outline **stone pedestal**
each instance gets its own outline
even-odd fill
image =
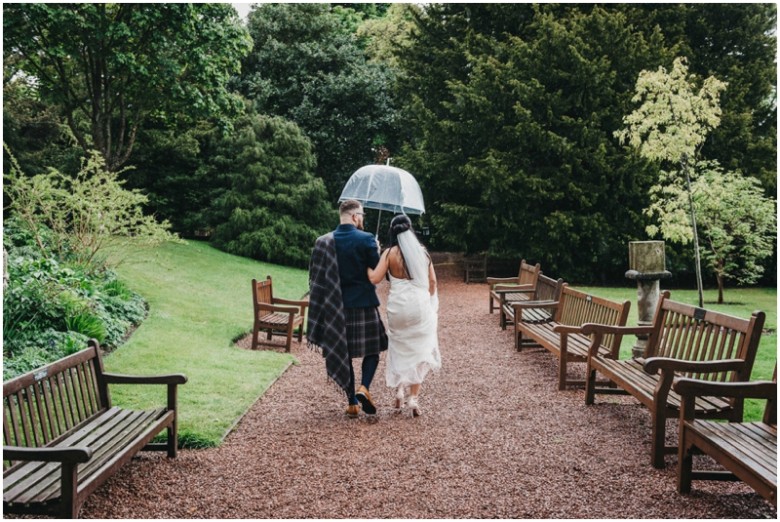
[[[672,274],[665,269],[665,254],[663,241],[638,241],[629,243],[629,269],[625,274],[627,278],[637,281],[637,309],[639,326],[647,326],[651,325],[660,295],[660,280],[671,278]],[[632,354],[634,358],[641,357],[644,353],[647,342],[647,336],[638,336],[635,344],[632,348]]]

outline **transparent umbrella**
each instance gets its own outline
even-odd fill
[[[339,199],[339,203],[350,198],[361,202],[365,208],[380,209],[380,216],[377,225],[377,234],[381,217],[381,211],[387,211],[398,213],[419,215],[425,212],[425,207],[421,190],[415,178],[405,170],[387,165],[366,165],[355,171],[347,182]]]

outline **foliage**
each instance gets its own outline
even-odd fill
[[[193,115],[228,116],[236,112],[238,105],[226,88],[230,75],[239,71],[240,60],[249,50],[251,43],[233,8],[227,4],[125,4],[54,4],[28,3],[3,5],[3,34],[4,60],[10,60],[44,100],[58,108],[76,140],[85,152],[95,149],[102,153],[110,170],[115,170],[126,163],[132,152],[138,131],[147,117],[164,115],[172,121],[188,120]]]
[[[212,167],[227,181],[227,187],[223,194],[214,201],[211,218],[214,231],[212,239],[215,246],[228,252],[288,266],[307,267],[314,240],[337,221],[335,213],[330,208],[322,181],[313,176],[314,160],[310,143],[295,124],[278,117],[249,115],[236,122],[236,133],[221,143],[213,159]]]
[[[398,55],[413,44],[412,34],[415,13],[419,16],[420,8],[417,4],[405,4],[393,3],[387,10],[385,16],[366,20],[357,28],[356,35],[361,39],[365,40],[365,52],[371,61],[387,64],[395,69],[400,65]]]
[[[26,226],[41,254],[47,258],[55,257],[63,259],[71,257],[78,263],[99,268],[103,263],[102,255],[115,244],[130,237],[140,238],[152,244],[175,239],[168,231],[169,223],[157,223],[153,216],[144,215],[142,206],[147,202],[147,198],[139,192],[125,190],[117,178],[117,174],[106,169],[105,161],[99,153],[95,152],[84,162],[81,169],[73,178],[52,168],[48,173],[29,177],[23,176],[13,158],[10,173],[4,176],[5,189],[10,200],[10,209]],[[49,234],[47,238],[42,237],[43,230]]]
[[[698,157],[698,151],[710,132],[720,124],[720,93],[728,86],[713,76],[706,78],[697,92],[693,92],[696,78],[688,72],[687,60],[677,57],[670,72],[661,66],[655,71],[640,71],[632,103],[642,105],[623,119],[625,128],[615,132],[621,143],[630,145],[639,151],[640,155],[651,160],[678,163],[685,157],[692,159]]]
[[[393,126],[396,112],[392,95],[393,71],[380,63],[368,63],[357,37],[344,27],[344,16],[333,9],[344,10],[342,6],[331,7],[326,4],[261,4],[249,14],[248,29],[254,41],[254,49],[243,63],[239,86],[240,92],[253,102],[257,113],[284,117],[295,122],[312,142],[317,162],[316,175],[325,181],[330,202],[336,200],[349,176],[359,167],[373,160],[373,149],[383,144],[392,150],[395,145]]]
[[[405,124],[415,132],[399,163],[419,177],[429,209],[433,248],[475,251],[489,250],[493,256],[520,257],[541,262],[550,273],[582,281],[621,277],[625,269],[625,246],[645,224],[641,213],[655,168],[642,158],[627,157],[611,136],[630,100],[629,90],[642,66],[664,55],[657,38],[635,33],[620,13],[594,8],[586,14],[575,9],[560,17],[559,6],[489,4],[469,5],[431,5],[418,20],[416,44],[403,54],[403,99],[408,100]]]
[[[148,123],[139,137],[138,144],[133,160],[134,169],[123,176],[129,188],[138,188],[149,196],[148,206],[159,218],[170,222],[172,230],[185,237],[204,236],[209,226],[205,216],[208,208],[224,189],[223,179],[213,167],[214,144],[233,135],[233,129],[225,133],[213,122],[203,120],[182,131],[159,124]]]
[[[3,91],[3,140],[13,150],[22,170],[28,173],[43,173],[48,165],[56,165],[62,170],[70,171],[78,169],[83,152],[76,142],[67,126],[61,122],[57,108],[38,99],[35,91],[21,78],[4,78]],[[10,163],[4,158],[3,172],[10,170]]]
[[[50,233],[43,231],[34,236],[25,225],[14,219],[5,220],[3,238],[7,256],[9,279],[3,295],[3,347],[5,379],[25,372],[84,348],[88,338],[97,338],[109,351],[120,345],[130,329],[146,316],[146,307],[142,298],[128,289],[111,270],[93,270],[81,264],[52,256],[44,258],[34,238],[49,237]]]
[[[716,162],[702,162],[695,170],[700,173],[692,182],[691,187],[698,225],[702,235],[704,247],[702,253],[704,260],[717,279],[719,292],[718,303],[722,303],[725,280],[731,279],[740,284],[756,284],[764,270],[759,261],[772,255],[773,237],[776,231],[776,210],[774,201],[764,195],[760,183],[757,179],[730,172],[724,172]],[[658,185],[651,189],[651,205],[646,211],[649,216],[657,218],[661,224],[648,226],[648,233],[652,236],[659,233],[671,241],[687,244],[693,240],[688,213],[689,207],[687,190],[679,176],[669,176],[672,181],[663,186]]]

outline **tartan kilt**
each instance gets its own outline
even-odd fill
[[[368,307],[364,308],[345,308],[346,334],[349,354],[351,358],[357,358],[377,354],[388,349],[388,340],[384,325],[381,320],[378,307]]]

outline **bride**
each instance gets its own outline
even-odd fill
[[[437,332],[438,297],[436,287],[436,277],[430,257],[417,238],[407,215],[397,215],[390,223],[390,247],[383,252],[376,268],[367,270],[371,283],[378,284],[386,274],[391,284],[387,305],[388,333],[389,342],[386,369],[386,381],[388,386],[397,389],[395,407],[400,412],[404,406],[406,387],[409,391],[408,406],[415,417],[421,415],[418,399],[421,384],[430,370],[438,370],[441,366]]]

